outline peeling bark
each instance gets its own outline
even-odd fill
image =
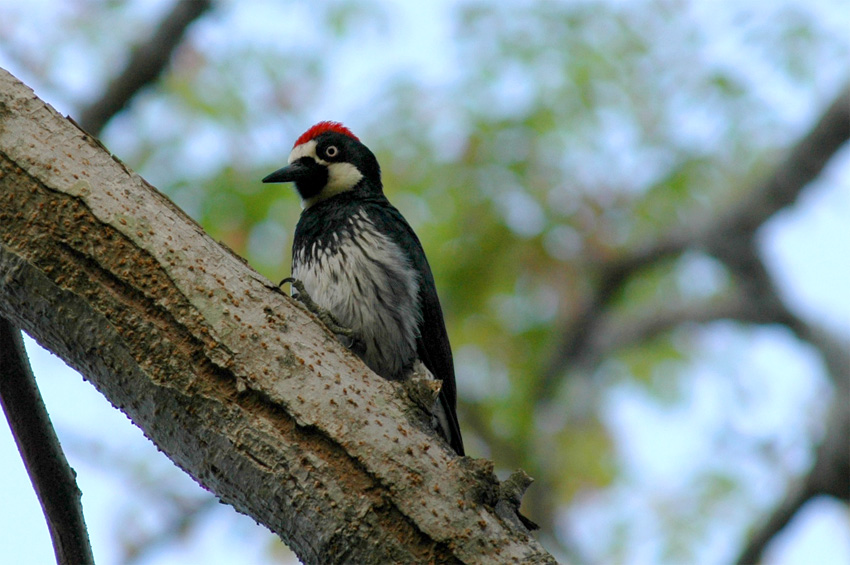
[[[500,489],[490,462],[456,457],[429,429],[425,416],[401,386],[379,379],[308,314],[226,248],[212,240],[176,206],[5,71],[0,71],[0,313],[78,370],[180,467],[222,500],[276,532],[307,563],[437,563],[555,562],[531,535],[495,514]]]

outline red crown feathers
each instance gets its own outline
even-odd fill
[[[327,121],[321,121],[310,128],[297,139],[293,147],[297,146],[310,140],[325,132],[336,132],[350,137],[359,142],[359,138],[352,133],[349,129],[339,122]]]

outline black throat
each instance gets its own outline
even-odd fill
[[[328,182],[329,175],[327,167],[319,165],[312,158],[304,157],[298,161],[301,161],[310,168],[310,174],[296,180],[294,185],[302,200],[310,199],[318,195],[323,189]]]

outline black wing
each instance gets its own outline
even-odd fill
[[[411,260],[412,265],[421,276],[419,292],[419,296],[422,314],[417,341],[417,351],[420,359],[434,376],[443,382],[438,400],[445,414],[449,429],[444,431],[448,434],[447,441],[460,456],[465,454],[456,413],[456,386],[452,354],[443,316],[432,273],[421,244],[413,230],[400,213],[384,197],[375,197],[374,202],[380,208],[375,215],[370,214],[379,230],[401,246]],[[400,231],[397,226],[403,227]]]
[[[464,448],[456,413],[456,386],[452,355],[442,312],[431,271],[423,252],[420,252],[424,266],[416,268],[423,274],[420,289],[420,297],[423,315],[417,345],[419,357],[432,374],[443,382],[439,397],[439,401],[445,413],[449,429],[445,430],[449,435],[447,439],[454,450],[460,455],[464,455]]]

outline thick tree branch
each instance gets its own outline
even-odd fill
[[[495,512],[500,487],[489,462],[456,457],[434,435],[423,412],[407,397],[407,389],[375,376],[311,317],[227,249],[212,240],[173,204],[103,150],[100,145],[35,97],[30,90],[3,71],[0,79],[0,312],[85,375],[112,403],[121,409],[176,463],[223,500],[277,532],[306,563],[553,562],[531,535],[502,520]]]
[[[25,456],[25,460],[34,460],[43,464],[27,464],[28,471],[35,486],[46,515],[58,561],[62,563],[80,563],[93,561],[74,475],[62,453],[31,372],[25,363],[25,351],[9,348],[3,366],[10,367],[14,377],[6,380],[5,390],[12,394],[8,401],[28,402],[35,407],[11,405],[6,409],[11,426],[21,428],[15,434],[21,454],[46,453],[41,457]],[[137,49],[124,72],[111,84],[104,97],[90,106],[83,114],[87,127],[93,131],[99,131],[112,116],[123,107],[136,92],[159,75],[165,66],[188,25],[209,7],[209,1],[178,2],[173,10],[161,24],[149,43]],[[0,339],[12,346],[12,335],[21,333],[4,320],[0,320]],[[20,413],[28,420],[25,425],[21,425]]]
[[[168,65],[174,50],[182,39],[187,27],[211,7],[211,0],[176,0],[172,11],[164,17],[157,30],[145,43],[135,47],[129,60],[122,72],[111,81],[102,96],[80,112],[78,121],[84,129],[96,136],[113,116],[125,107],[137,92],[157,79]]]
[[[4,319],[0,317],[0,402],[47,520],[57,562],[62,565],[80,565],[94,563],[92,552],[83,516],[80,491],[77,486],[75,473],[67,462],[49,418],[28,362],[20,330]]]
[[[58,563],[73,564],[94,562],[82,511],[79,492],[73,470],[68,465],[44,406],[20,339],[20,331],[5,320],[0,318],[0,342],[5,349],[0,350],[0,378],[4,379],[0,387],[0,399],[3,403],[10,425],[47,519]],[[189,24],[210,7],[209,0],[186,2],[178,0],[173,10],[160,25],[148,43],[136,49],[126,68],[109,87],[102,99],[95,102],[83,112],[83,120],[90,131],[99,132],[114,114],[122,109],[138,91],[161,74]]]

